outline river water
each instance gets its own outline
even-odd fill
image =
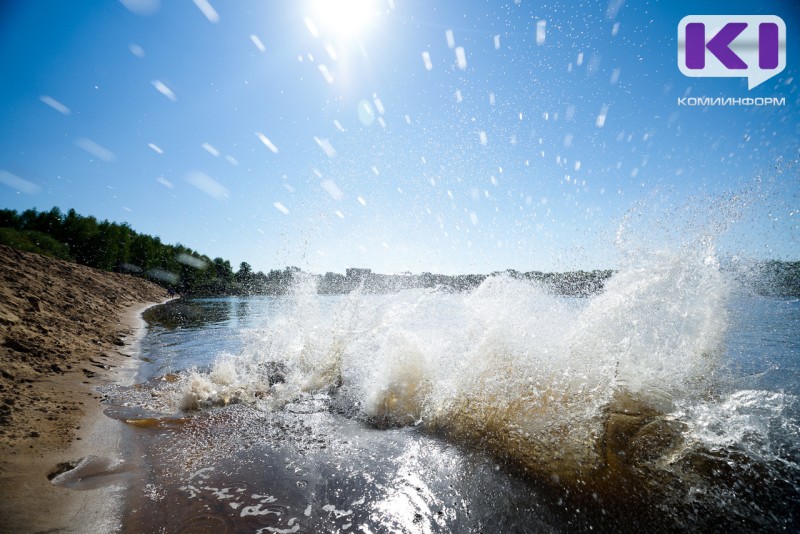
[[[138,473],[128,493],[124,529],[130,532],[519,532],[579,531],[796,530],[800,527],[800,301],[756,296],[733,281],[710,258],[660,255],[613,275],[602,292],[589,298],[564,298],[523,280],[495,275],[469,294],[430,289],[378,295],[317,296],[312,280],[299,280],[289,296],[179,300],[149,311],[137,386],[108,388],[108,415],[124,421],[129,458]]]

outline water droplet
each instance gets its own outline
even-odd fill
[[[40,186],[23,178],[22,178],[4,170],[0,170],[0,183],[20,192],[28,194],[36,194],[42,190]]]
[[[336,154],[336,151],[328,140],[314,136],[314,140],[317,144],[325,153],[329,158],[333,158]]]
[[[55,99],[46,95],[40,96],[40,101],[47,105],[53,109],[65,115],[70,115],[71,111],[68,107],[63,104]]]
[[[266,47],[265,46],[257,35],[251,33],[250,38],[253,43],[258,49],[262,53],[266,51]]]
[[[215,147],[210,144],[206,142],[201,145],[203,149],[215,157],[219,157],[220,153]]]
[[[145,52],[142,47],[137,44],[133,43],[131,43],[128,48],[131,53],[135,56],[139,58],[144,58],[145,56]]]
[[[151,82],[151,83],[156,90],[167,98],[173,102],[177,100],[175,93],[160,80],[155,80]]]
[[[433,67],[431,59],[429,52],[425,51],[423,52],[422,53],[422,57],[424,64],[425,67],[427,71],[431,71]]]
[[[605,125],[605,123],[609,107],[608,105],[603,105],[600,112],[597,117],[596,122],[596,127],[601,128]]]
[[[371,125],[375,120],[375,114],[370,103],[365,100],[361,100],[358,105],[357,109],[358,117],[361,123],[367,126]]]
[[[467,64],[466,55],[463,47],[457,47],[455,50],[456,59],[459,69],[464,70],[467,68]]]
[[[547,20],[539,20],[536,25],[536,42],[538,46],[544,44],[546,37],[546,28]]]
[[[278,153],[278,148],[272,143],[270,139],[266,137],[263,133],[255,132],[255,134],[264,145],[272,152],[276,154]]]
[[[185,179],[188,183],[215,200],[222,201],[229,198],[229,192],[227,188],[217,181],[201,171],[191,171],[185,175]]]
[[[218,23],[220,19],[219,15],[213,7],[208,0],[192,0],[198,8],[209,21],[213,23]]]
[[[308,17],[304,17],[303,20],[308,30],[312,37],[317,38],[319,35],[319,31],[317,27],[312,19]]]
[[[329,70],[326,65],[322,64],[321,63],[318,67],[318,68],[323,77],[328,84],[333,84],[334,82],[334,78],[332,74]]]
[[[74,141],[76,145],[92,155],[106,162],[112,162],[116,158],[115,154],[106,148],[91,140],[86,138],[79,138]]]

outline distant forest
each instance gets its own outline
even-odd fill
[[[149,279],[171,290],[182,293],[195,292],[213,294],[226,294],[234,291],[236,278],[229,261],[219,258],[211,259],[179,244],[173,245],[162,243],[160,238],[138,233],[125,223],[121,224],[98,220],[94,217],[78,215],[72,208],[65,214],[55,207],[48,211],[27,210],[21,213],[11,210],[0,210],[0,243],[26,251],[41,253],[107,271],[128,273]]]
[[[368,269],[348,269],[344,275],[330,272],[323,275],[304,273],[297,267],[255,273],[247,262],[242,262],[235,273],[229,261],[221,258],[212,259],[180,244],[165,244],[157,237],[138,233],[125,223],[120,224],[80,215],[71,209],[65,214],[55,207],[48,211],[27,210],[21,213],[6,209],[0,210],[0,244],[27,251],[39,253],[108,271],[127,273],[149,279],[172,291],[186,295],[203,296],[259,294],[279,295],[287,292],[296,278],[302,276],[315,278],[319,294],[342,294],[358,289],[367,293],[382,293],[414,288],[438,287],[455,291],[471,290],[481,284],[489,275],[478,274],[449,276],[429,273],[394,275],[377,274]],[[602,290],[604,282],[614,273],[610,270],[576,271],[562,273],[522,272],[509,270],[494,273],[537,282],[558,295],[585,296]],[[770,261],[759,263],[744,282],[759,293],[800,297],[800,262]]]

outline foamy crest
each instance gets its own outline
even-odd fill
[[[714,256],[688,252],[677,254],[662,252],[641,260],[639,266],[620,271],[607,281],[603,293],[590,300],[572,336],[576,352],[594,353],[596,359],[608,370],[609,366],[615,366],[614,379],[618,385],[659,405],[663,410],[674,395],[702,393],[701,383],[712,375],[721,355],[727,323],[726,305],[729,289]]]

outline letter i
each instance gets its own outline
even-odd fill
[[[759,52],[759,67],[762,69],[774,69],[778,67],[779,59],[779,32],[778,25],[774,23],[761,23],[759,26],[759,40],[758,44]]]
[[[687,68],[692,69],[703,69],[705,66],[705,25],[702,23],[688,23],[685,28],[685,48],[686,54],[685,59]]]

